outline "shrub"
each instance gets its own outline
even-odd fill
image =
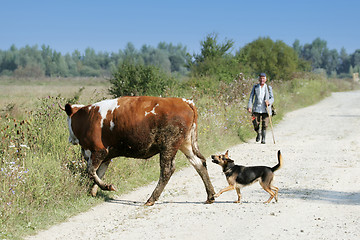
[[[163,72],[158,68],[151,65],[147,66],[138,64],[123,63],[113,75],[110,80],[111,86],[109,90],[111,94],[116,97],[123,96],[132,96],[147,95],[158,96],[163,94],[167,87],[171,87],[176,81],[170,76]]]

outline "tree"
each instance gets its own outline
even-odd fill
[[[234,44],[233,40],[227,40],[226,39],[224,43],[218,43],[218,34],[213,33],[207,35],[204,41],[201,41],[201,54],[197,55],[195,53],[194,57],[196,62],[199,63],[209,61],[215,61],[224,57],[233,46]]]
[[[101,69],[100,68],[99,64],[97,60],[97,56],[95,50],[93,48],[89,48],[89,47],[85,49],[85,53],[83,57],[83,63],[84,65],[94,69],[97,70]]]
[[[240,63],[241,63],[245,66],[248,66],[253,74],[258,74],[261,72],[266,72],[271,79],[283,79],[283,80],[291,78],[293,73],[299,70],[299,60],[297,55],[294,49],[286,45],[283,41],[279,41],[279,40],[275,42],[268,37],[264,38],[261,37],[256,40],[246,45],[241,49],[237,52],[236,57]]]
[[[64,60],[67,65],[68,72],[69,76],[78,76],[79,74],[77,70],[77,68],[76,63],[72,57],[68,52],[64,57]]]
[[[140,56],[134,45],[130,42],[126,44],[126,46],[122,53],[122,62],[124,62],[134,64],[144,64],[143,60]]]
[[[299,57],[301,56],[302,46],[300,45],[300,41],[297,39],[296,39],[293,44],[293,48]]]
[[[358,66],[360,66],[360,49],[357,49],[351,56],[351,64],[353,67]]]
[[[168,44],[164,42],[160,42],[157,48],[164,51],[165,52],[167,52],[168,58],[170,62],[171,66],[170,67],[171,72],[179,72],[179,73],[184,75],[188,73],[188,69],[186,67],[186,63],[190,61],[191,58],[187,52],[186,47],[185,47],[180,44],[179,44],[175,46],[172,44]]]
[[[327,46],[327,42],[324,40],[319,39],[321,38],[317,38],[310,44],[305,44],[301,52],[301,57],[311,62],[312,69],[324,69],[329,74],[334,71],[336,70],[337,63],[338,59],[338,54],[336,50],[332,50],[330,51]]]
[[[338,62],[337,68],[338,72],[338,74],[345,73],[349,73],[350,63],[350,57],[346,52],[345,48],[342,48],[340,51]]]
[[[208,34],[204,41],[201,42],[201,50],[200,54],[194,54],[192,58],[188,58],[188,66],[191,72],[192,76],[196,77],[207,76],[213,76],[219,80],[226,81],[232,80],[235,75],[237,74],[236,63],[233,59],[233,56],[229,52],[234,44],[233,40],[229,40],[225,39],[224,43],[218,43],[218,34]]]
[[[161,49],[157,49],[153,47],[145,45],[143,45],[140,52],[140,56],[142,57],[144,64],[148,66],[151,65],[157,66],[166,72],[170,73],[171,71],[171,64],[168,55],[167,51]]]
[[[8,51],[4,51],[2,54],[0,65],[0,70],[1,72],[4,71],[4,70],[13,72],[18,66],[18,54],[19,54],[18,50],[15,45],[12,45]]]
[[[53,51],[53,61],[56,67],[55,68],[54,72],[55,76],[64,76],[64,77],[68,76],[69,72],[68,66],[66,62],[65,61],[64,57],[62,56],[60,52]]]
[[[339,57],[338,51],[334,49],[332,50],[328,50],[324,51],[323,56],[323,68],[326,69],[327,74],[329,75],[337,72],[338,61]]]
[[[53,61],[53,50],[48,46],[42,45],[41,48],[42,49],[41,54],[44,62],[45,68],[45,75],[48,76],[52,76],[55,74],[56,70],[56,66],[54,62]]]

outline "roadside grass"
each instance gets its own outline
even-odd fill
[[[157,180],[159,175],[159,161],[158,156],[148,160],[118,158],[113,160],[105,176],[105,181],[116,185],[118,192],[114,193],[100,191],[97,197],[90,197],[88,193],[91,183],[88,178],[86,168],[86,163],[81,156],[80,147],[68,145],[68,131],[66,121],[66,116],[57,105],[58,101],[63,104],[67,101],[78,102],[88,104],[109,97],[105,91],[108,86],[101,80],[94,84],[89,79],[91,87],[100,88],[105,92],[96,92],[92,94],[87,92],[86,79],[82,80],[69,90],[70,79],[62,80],[57,85],[55,80],[51,79],[36,99],[25,107],[19,106],[16,112],[3,108],[0,114],[0,128],[2,140],[0,144],[0,239],[17,239],[60,222],[80,212],[88,210],[95,205],[136,188]],[[241,79],[227,85],[220,84],[215,91],[205,91],[197,89],[169,90],[168,96],[188,97],[194,100],[198,109],[199,118],[198,125],[200,151],[207,157],[217,151],[222,151],[226,148],[240,143],[254,136],[249,115],[246,110],[246,105],[251,87],[258,81],[249,79]],[[270,83],[273,87],[278,115],[274,117],[274,122],[279,122],[286,112],[312,104],[321,100],[333,91],[354,89],[358,86],[348,81],[309,77],[296,79],[291,81],[275,81]],[[180,151],[176,157],[176,165],[177,169],[190,165]],[[35,98],[25,90],[18,91],[24,98],[18,101],[14,98],[13,104],[16,108],[26,97]],[[38,87],[42,82],[33,81],[29,86]],[[55,89],[59,92],[55,94],[48,93]],[[84,84],[86,89],[80,89]],[[16,84],[11,86],[16,89]]]

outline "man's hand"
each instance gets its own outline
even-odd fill
[[[251,113],[252,113],[252,108],[248,108],[248,112]]]
[[[265,100],[266,106],[269,106],[270,104],[268,100]]]

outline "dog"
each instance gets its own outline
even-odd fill
[[[221,166],[228,182],[229,186],[223,189],[213,196],[217,198],[223,193],[230,190],[236,190],[238,196],[238,200],[234,203],[240,203],[241,197],[240,189],[253,183],[259,181],[263,189],[270,194],[270,198],[263,203],[269,203],[274,197],[276,202],[278,201],[278,188],[272,185],[273,178],[274,176],[274,172],[281,168],[283,163],[282,156],[280,150],[277,152],[278,160],[278,164],[273,167],[261,166],[253,166],[249,167],[245,166],[237,165],[228,156],[228,149],[225,154],[221,155],[211,155],[212,162]]]

